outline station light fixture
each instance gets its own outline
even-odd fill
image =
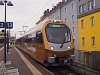
[[[4,5],[4,2],[2,1],[0,1],[0,5]]]
[[[10,2],[12,1],[8,1],[7,5],[9,6],[13,6],[14,5]]]

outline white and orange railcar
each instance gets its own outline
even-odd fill
[[[74,44],[71,30],[70,29],[66,23],[62,21],[57,21],[47,20],[41,23],[41,24],[36,26],[36,27],[32,29],[28,32],[25,34],[24,35],[24,36],[16,40],[18,41],[15,42],[20,43],[20,45],[19,44],[17,45],[22,46],[23,44],[24,47],[25,48],[24,51],[25,52],[34,59],[39,62],[48,66],[49,65],[54,66],[61,65],[65,65],[68,60],[70,57],[70,56],[74,54]],[[22,48],[23,48],[23,47],[20,47]]]

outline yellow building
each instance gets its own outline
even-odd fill
[[[77,3],[78,19],[78,44],[79,42],[78,46],[79,48],[78,52],[78,56],[76,57],[78,57],[78,61],[83,63],[87,65],[92,67],[93,68],[97,70],[100,70],[100,0],[76,0],[78,1]]]
[[[79,49],[83,51],[100,51],[100,12],[96,12],[96,13],[91,14],[78,19],[78,35],[79,45]]]

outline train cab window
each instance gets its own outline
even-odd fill
[[[48,42],[59,44],[60,44],[64,43],[62,42],[67,43],[71,41],[70,33],[70,30],[66,25],[62,24],[51,24],[53,23],[49,24],[48,25],[46,28],[46,33]]]
[[[36,43],[41,43],[42,45],[43,41],[42,36],[42,32],[41,31],[37,31],[36,34]]]

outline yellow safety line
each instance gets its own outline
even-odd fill
[[[18,49],[14,46],[16,50],[24,62],[28,67],[33,74],[34,75],[42,75],[42,73],[37,70],[25,57]]]

